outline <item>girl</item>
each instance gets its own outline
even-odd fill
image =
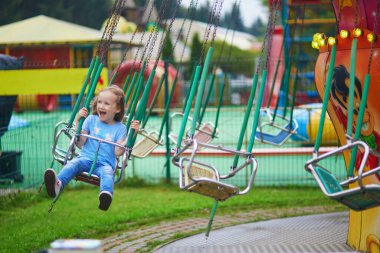
[[[105,143],[100,143],[96,140],[80,136],[79,140],[76,141],[75,145],[81,149],[80,155],[66,164],[57,176],[53,169],[46,170],[44,176],[44,180],[47,192],[50,197],[56,197],[61,190],[77,175],[83,172],[89,172],[99,145],[98,157],[92,174],[99,176],[100,180],[99,209],[104,211],[108,210],[113,198],[114,177],[114,168],[116,168],[116,157],[124,154],[124,149],[116,146]],[[124,116],[125,111],[124,104],[124,95],[122,89],[115,85],[112,85],[100,91],[93,104],[92,108],[93,114],[88,117],[88,111],[85,107],[80,110],[76,119],[76,125],[78,125],[80,118],[85,118],[82,129],[82,133],[120,144],[124,146],[126,143],[126,128],[121,122]],[[138,131],[139,125],[139,121],[133,121],[130,127]]]

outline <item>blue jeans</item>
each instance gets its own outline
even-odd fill
[[[84,172],[89,172],[91,168],[92,161],[86,159],[80,158],[75,158],[68,162],[58,174],[58,178],[62,184],[62,189],[68,184],[70,180],[74,178],[75,176]],[[114,172],[113,168],[109,165],[105,165],[98,162],[96,164],[92,174],[97,175],[100,179],[100,191],[109,191],[113,196],[114,180]]]

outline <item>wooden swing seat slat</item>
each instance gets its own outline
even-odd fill
[[[193,164],[190,169],[190,175],[197,181],[193,181],[189,176],[187,172],[189,171],[187,166],[184,167],[184,171],[185,189],[190,192],[195,192],[199,194],[213,198],[219,201],[223,201],[233,196],[238,194],[239,190],[238,188],[230,185],[219,182],[215,173],[215,172],[208,168],[205,168],[200,166],[196,166]]]
[[[135,157],[141,158],[145,158],[147,156],[159,145],[158,142],[158,134],[155,132],[150,132],[152,133],[148,133],[148,136],[144,136],[139,142],[135,144],[132,151],[132,155]]]

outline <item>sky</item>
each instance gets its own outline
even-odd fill
[[[254,20],[256,20],[259,16],[263,21],[267,21],[268,17],[268,10],[267,6],[263,6],[262,1],[263,0],[240,0],[240,11],[243,21],[246,26],[250,26]],[[232,7],[235,2],[238,2],[238,0],[224,0],[223,3],[223,7],[222,12],[228,11],[229,13],[232,9]],[[212,4],[212,0],[202,0],[198,0],[198,5],[203,5],[208,1]],[[191,0],[183,0],[181,4],[188,7],[191,1]]]

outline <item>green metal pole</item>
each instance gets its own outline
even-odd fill
[[[322,108],[321,115],[318,128],[318,131],[315,143],[314,150],[315,154],[319,150],[322,137],[323,130],[325,121],[325,116],[326,114],[329,97],[330,92],[331,88],[331,84],[333,73],[335,63],[336,55],[336,45],[333,45],[331,49],[331,53],[329,67],[326,81],[323,99],[323,103]]]
[[[178,135],[177,148],[178,149],[180,149],[182,140],[185,130],[191,108],[192,102],[193,99],[197,88],[197,85],[196,84],[198,83],[201,70],[201,66],[199,65],[198,65],[195,70],[195,72],[193,82],[191,86],[190,95],[189,93],[189,98],[186,105],[183,117],[181,124],[180,130]]]
[[[359,113],[357,119],[355,133],[354,140],[358,140],[360,138],[361,134],[362,123],[366,106],[370,81],[370,75],[367,73],[365,77],[363,92],[360,104]],[[354,174],[354,166],[355,164],[357,151],[358,147],[356,145],[353,149],[350,159],[348,174],[352,178]]]
[[[138,107],[137,109],[136,116],[133,118],[136,120],[141,121],[144,115],[144,111],[145,111],[151,87],[156,70],[154,68],[151,72],[146,85]],[[128,138],[127,147],[128,148],[132,148],[134,144],[135,140],[134,135],[136,130],[134,129],[130,129]],[[131,112],[131,113],[135,110],[133,109]],[[132,118],[131,114],[130,117],[128,118]],[[130,126],[131,125],[127,126],[129,128]],[[136,102],[135,105],[137,104]]]
[[[171,176],[171,172],[170,163],[171,165],[170,158],[171,157],[170,155],[171,153],[169,136],[170,132],[169,120],[168,113],[165,113],[166,131],[166,136],[165,140],[166,146],[166,178],[167,182],[170,182]],[[165,66],[164,64],[165,72],[164,76],[165,82],[164,93],[165,101],[169,102],[170,104],[169,94],[168,74],[168,68],[169,64],[167,60],[165,60]],[[166,109],[169,110],[169,107]]]
[[[202,101],[205,85],[208,73],[208,70],[211,59],[214,49],[215,48],[211,47],[208,50],[203,68],[200,82],[200,86],[197,94],[195,106],[194,110],[194,114],[190,132],[191,135],[194,135],[198,118],[199,117],[200,109]]]
[[[216,201],[214,203],[211,211],[209,220],[205,235],[207,239],[211,230],[212,225],[213,221],[218,205],[218,200],[214,200]]]
[[[248,122],[249,116],[251,112],[253,101],[256,91],[258,79],[258,75],[259,74],[255,73],[253,78],[253,82],[249,99],[247,105],[247,106],[240,133],[236,150],[240,151],[242,146],[244,137]],[[236,168],[238,163],[239,156],[237,155],[235,155],[233,164],[233,168]]]
[[[355,83],[355,79],[356,61],[357,41],[357,38],[354,38],[352,42],[351,52],[350,59],[350,64],[349,93],[348,109],[347,128],[347,135],[351,137],[352,137],[353,116],[354,104]]]
[[[251,153],[254,143],[257,127],[260,115],[260,111],[263,98],[264,91],[265,87],[267,74],[267,70],[264,69],[262,75],[261,82],[258,99],[256,104],[254,118],[253,122],[252,131],[248,147],[247,148],[247,152]]]
[[[99,66],[96,70],[95,77],[91,80],[91,84],[88,92],[87,95],[84,106],[86,108],[89,110],[90,103],[92,99],[97,85],[98,79],[103,68],[103,64],[99,62]],[[81,118],[79,121],[77,128],[77,134],[80,134],[84,120],[84,118]]]
[[[94,61],[94,57],[91,61],[86,77],[82,85],[82,87],[79,94],[72,112],[68,125],[68,127],[72,127],[72,125],[75,119],[75,115],[76,115],[79,109],[80,104],[83,97],[88,83],[92,74],[93,74],[93,70],[98,68],[100,61],[100,59],[97,55]]]

